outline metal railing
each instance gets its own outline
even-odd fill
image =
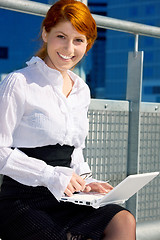
[[[160,38],[160,28],[147,25],[96,15],[93,15],[98,27],[130,33],[135,36],[135,46],[133,52],[129,52],[128,61],[127,92],[126,101],[122,101],[92,100],[89,112],[90,128],[89,134],[86,141],[86,148],[84,153],[96,177],[104,180],[110,178],[113,186],[123,179],[126,175],[140,172],[159,171],[160,167],[160,105],[156,103],[151,104],[147,103],[141,103],[141,94],[143,70],[143,52],[138,52],[138,47],[139,35]],[[159,239],[160,201],[160,177],[157,177],[154,181],[143,189],[136,195],[128,201],[126,205],[132,212],[135,216],[139,224],[138,231],[138,240]],[[0,0],[0,8],[41,16],[45,16],[50,6],[46,4],[23,0]],[[144,237],[139,235],[148,229],[149,233]],[[155,228],[153,232],[153,220]]]

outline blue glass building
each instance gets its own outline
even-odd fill
[[[133,35],[111,30],[106,31],[105,43],[96,43],[102,46],[99,47],[97,55],[94,53],[95,56],[100,55],[99,51],[102,51],[103,57],[103,61],[101,58],[101,68],[100,72],[101,80],[101,84],[95,87],[101,87],[101,94],[97,90],[95,97],[101,98],[114,99],[125,100],[126,96],[127,67],[128,59],[128,51],[134,51],[134,37]],[[104,9],[108,17],[131,21],[159,27],[160,25],[160,0],[122,0],[105,0],[107,1],[99,0],[88,0],[89,5],[93,13],[103,12]],[[139,39],[139,51],[144,51],[144,59],[143,80],[142,89],[143,87],[142,97],[142,101],[155,102],[160,102],[160,39],[157,39],[149,37],[145,37],[141,36]],[[92,92],[95,92],[95,88],[94,90],[91,85]],[[97,8],[97,1],[99,5],[99,8]],[[102,5],[107,2],[107,6]],[[95,82],[97,81],[92,79],[91,81]],[[95,69],[99,67],[95,65]],[[99,9],[101,4],[101,10]]]

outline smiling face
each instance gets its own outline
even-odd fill
[[[51,29],[51,30],[48,34],[43,28],[42,36],[43,40],[47,45],[47,55],[45,59],[44,60],[45,62],[48,66],[61,72],[61,73],[70,69],[78,63],[83,57],[86,51],[87,45],[87,41],[86,36],[78,32],[69,21],[63,21],[65,22],[61,22]]]

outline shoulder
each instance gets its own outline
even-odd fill
[[[15,88],[19,85],[21,84],[18,84],[20,78],[21,78],[19,74],[15,72],[11,72],[13,73],[8,74],[0,84],[0,95],[6,95],[10,96],[15,90]]]
[[[0,96],[11,96],[15,94],[17,95],[18,94],[24,92],[26,85],[27,80],[26,76],[26,72],[30,71],[29,70],[28,67],[26,67],[12,72],[7,75],[0,83]]]
[[[1,83],[0,81],[0,95],[10,95],[19,90],[24,90],[27,84],[31,82],[35,78],[32,76],[36,75],[36,69],[35,65],[31,65],[12,72],[7,75]]]

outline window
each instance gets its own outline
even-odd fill
[[[155,13],[155,6],[153,5],[147,5],[146,8],[146,15],[154,15]]]
[[[138,15],[138,10],[137,6],[135,7],[131,7],[129,10],[129,15],[132,17],[137,17]]]
[[[153,94],[160,94],[160,86],[154,86],[153,89]]]
[[[148,95],[148,94],[152,95],[152,86],[147,86],[145,87],[144,88],[144,94]]]
[[[8,47],[0,47],[0,59],[8,59]]]

